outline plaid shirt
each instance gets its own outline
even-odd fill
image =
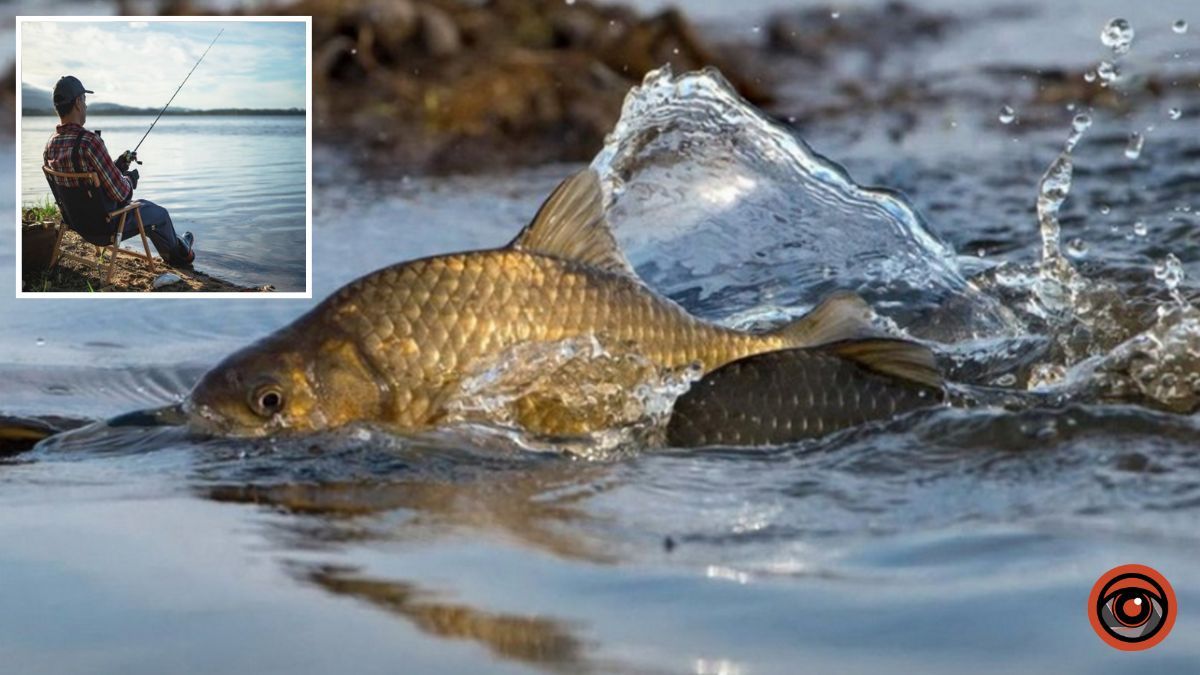
[[[132,184],[129,178],[123,175],[110,156],[102,139],[97,135],[74,123],[57,125],[55,134],[47,141],[44,152],[44,162],[50,169],[65,172],[98,172],[101,185],[109,199],[118,204],[123,204],[132,197]],[[51,177],[57,184],[72,187],[83,185],[84,180]],[[72,162],[73,149],[77,138],[81,133],[84,137],[79,146],[80,167]]]

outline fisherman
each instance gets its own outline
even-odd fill
[[[114,162],[99,134],[85,129],[87,107],[86,95],[94,92],[86,90],[78,78],[69,75],[59,78],[53,92],[53,102],[60,119],[55,132],[44,148],[44,162],[53,170],[65,172],[96,172],[103,188],[101,198],[106,212],[111,212],[129,203],[139,180],[139,171],[128,168],[132,153],[125,153]],[[176,267],[192,265],[195,255],[193,247],[194,235],[189,231],[178,237],[166,208],[141,198],[141,216],[149,237],[165,262]],[[127,239],[138,234],[137,223],[131,218],[127,219],[120,239]],[[79,186],[80,180],[54,177],[55,183],[70,187]]]

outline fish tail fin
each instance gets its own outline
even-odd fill
[[[935,360],[932,350],[920,344],[904,340],[888,338],[868,338],[838,342],[822,345],[817,349],[841,358],[852,361],[875,372],[899,378],[930,387],[941,388],[944,382]]]
[[[776,329],[769,334],[782,338],[790,347],[807,347],[860,338],[877,333],[870,322],[874,312],[858,294],[848,291],[839,291],[829,296],[804,316],[790,323]]]

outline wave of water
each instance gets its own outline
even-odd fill
[[[1086,114],[1075,117],[1063,151],[1044,174],[1036,199],[1043,258],[1032,266],[1006,262],[972,274],[962,261],[900,193],[858,185],[840,165],[816,153],[794,132],[743,100],[714,69],[676,75],[666,68],[653,72],[627,96],[621,118],[591,166],[600,173],[607,192],[609,218],[631,262],[650,286],[676,299],[694,313],[741,327],[758,327],[801,313],[833,289],[857,290],[902,333],[937,342],[950,377],[974,383],[1035,389],[1053,387],[1067,398],[1134,400],[1186,413],[1197,408],[1195,309],[1179,290],[1184,276],[1177,259],[1157,271],[1165,291],[1134,298],[1102,269],[1086,275],[1076,270],[1061,247],[1058,211],[1070,193],[1073,169],[1072,153],[1093,121]]]
[[[840,165],[816,153],[796,134],[741,98],[715,69],[676,75],[667,67],[651,73],[627,95],[621,117],[591,166],[600,173],[609,201],[609,219],[631,263],[650,286],[678,300],[699,316],[742,325],[799,314],[836,289],[851,289],[919,336],[942,341],[1010,333],[1016,328],[1004,306],[977,290],[961,272],[954,253],[928,226],[903,195],[886,189],[858,186]]]

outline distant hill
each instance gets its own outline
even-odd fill
[[[30,111],[39,111],[48,110],[50,114],[54,113],[52,98],[52,91],[35,87],[26,83],[22,83],[21,87],[22,95],[22,106],[24,114],[39,114]]]
[[[22,83],[22,114],[28,116],[57,116],[53,106],[52,92],[26,83]],[[164,115],[305,115],[305,110],[296,108],[286,109],[256,109],[230,108],[201,110],[182,108],[169,108]],[[153,116],[159,113],[160,108],[140,108],[111,103],[97,103],[88,105],[88,113],[92,116],[127,115],[144,115]]]

